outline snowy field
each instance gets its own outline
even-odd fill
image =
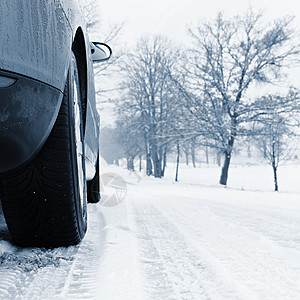
[[[130,173],[120,167],[103,166],[103,172],[115,173],[123,177],[127,184],[127,193],[125,199],[120,205],[113,207],[106,207],[99,205],[89,205],[89,223],[87,236],[79,246],[52,250],[40,249],[22,249],[12,246],[1,212],[0,215],[0,299],[163,299],[300,299],[300,165],[283,166],[279,168],[279,193],[273,192],[272,169],[267,166],[231,166],[227,188],[217,185],[221,169],[202,165],[195,169],[183,165],[179,171],[179,183],[174,183],[175,167],[170,163],[167,169],[166,178],[162,180],[146,177],[139,173]],[[104,192],[113,193],[115,189],[104,186]]]

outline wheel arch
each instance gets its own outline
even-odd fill
[[[99,117],[96,111],[96,104],[94,82],[93,64],[91,60],[90,45],[89,39],[85,32],[84,28],[78,25],[74,31],[75,33],[73,40],[71,49],[75,56],[79,74],[79,78],[81,98],[83,122],[84,136],[86,151],[85,150],[86,160],[87,178],[92,179],[96,172],[96,166],[99,149],[99,135],[98,131],[99,127]]]
[[[87,107],[87,60],[86,43],[83,31],[81,27],[78,27],[76,31],[72,45],[72,50],[75,56],[79,73],[80,93],[81,98],[82,112],[84,128],[84,134],[85,132],[86,123]]]

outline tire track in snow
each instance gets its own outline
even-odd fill
[[[201,257],[186,243],[184,236],[176,226],[161,214],[159,210],[152,206],[144,202],[141,204],[133,203],[133,213],[135,216],[137,232],[137,238],[140,244],[140,254],[142,258],[141,262],[143,266],[147,284],[150,299],[223,299],[227,298],[234,299],[239,299],[235,294],[233,289],[228,287],[225,291],[220,283],[216,281],[214,272],[202,263]]]
[[[69,270],[72,264],[73,256],[76,255],[77,247],[61,248],[57,248],[52,250],[48,250],[39,248],[20,248],[16,247],[11,244],[10,236],[7,229],[0,202],[0,299],[28,299],[26,294],[32,283],[37,278],[43,278],[42,274],[47,270],[50,271],[51,275],[56,275],[52,278],[45,278],[43,290],[40,285],[40,292],[46,294],[52,290],[58,288],[61,283],[57,277],[55,272],[57,268],[66,272]],[[48,283],[51,281],[53,285],[49,288]],[[34,289],[39,290],[38,285]],[[52,282],[54,277],[57,281]]]
[[[95,292],[97,284],[97,274],[99,270],[100,259],[104,242],[103,226],[104,222],[104,218],[95,205],[88,205],[89,220],[87,235],[80,245],[66,248],[58,248],[51,250],[36,248],[19,248],[10,246],[13,251],[3,252],[0,256],[0,299],[81,299],[83,298],[88,299],[95,298]]]
[[[3,253],[0,257],[1,262],[0,271],[0,299],[35,299],[45,294],[45,298],[49,298],[59,292],[61,284],[71,267],[74,255],[76,255],[77,249],[76,247],[70,247],[68,248],[59,248],[52,250],[48,250],[36,248],[17,248],[11,253]]]
[[[79,249],[74,263],[63,290],[60,296],[63,299],[92,299],[96,298],[97,283],[98,274],[100,269],[101,257],[103,255],[105,239],[105,235],[103,229],[105,225],[104,217],[97,208],[92,210],[93,206],[89,205],[89,209],[88,213],[89,217],[89,225],[87,234]]]
[[[203,206],[201,210],[194,207],[183,212],[176,204],[173,207],[165,208],[167,217],[174,222],[180,227],[182,232],[189,233],[187,237],[189,244],[200,252],[205,248],[207,259],[217,271],[227,277],[235,286],[240,299],[245,299],[246,295],[253,299],[298,299],[300,294],[299,283],[299,267],[300,257],[296,250],[292,248],[287,250],[282,246],[269,238],[269,234],[265,234],[266,228],[272,228],[273,218],[262,217],[257,210],[253,216],[253,220],[260,220],[254,225],[250,222],[242,222],[246,217],[246,215],[242,208],[228,208],[225,204],[222,208],[221,204],[215,211],[215,206],[210,203],[208,207]],[[283,291],[289,291],[289,293],[278,293],[276,286],[281,285]],[[286,251],[290,252],[288,256],[285,255]],[[247,218],[251,220],[251,216],[247,215]],[[289,274],[289,276],[282,276],[282,274]]]

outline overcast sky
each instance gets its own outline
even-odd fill
[[[223,11],[227,15],[234,15],[245,11],[250,5],[255,9],[263,9],[267,18],[270,19],[286,15],[296,15],[296,23],[300,24],[300,4],[299,0],[208,0],[171,0],[152,0],[148,1],[142,0],[99,0],[103,17],[108,22],[119,22],[125,20],[127,23],[122,36],[131,43],[143,34],[150,33],[157,33],[164,34],[179,41],[186,41],[186,25],[193,23],[202,18],[210,18],[216,16],[218,11]]]

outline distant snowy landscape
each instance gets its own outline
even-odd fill
[[[118,206],[106,207],[100,204],[89,206],[89,224],[87,236],[79,246],[58,249],[18,248],[12,245],[1,212],[0,245],[0,299],[264,299],[300,299],[300,192],[299,177],[300,165],[295,164],[283,166],[279,169],[280,192],[273,192],[272,170],[269,166],[232,164],[227,188],[217,184],[220,171],[219,167],[202,164],[194,168],[181,165],[179,171],[179,182],[174,182],[175,166],[169,162],[164,179],[156,179],[137,172],[129,172],[121,167],[102,165],[102,173],[116,173],[126,181],[127,193],[123,202]],[[104,186],[104,193],[109,191],[113,187]]]

